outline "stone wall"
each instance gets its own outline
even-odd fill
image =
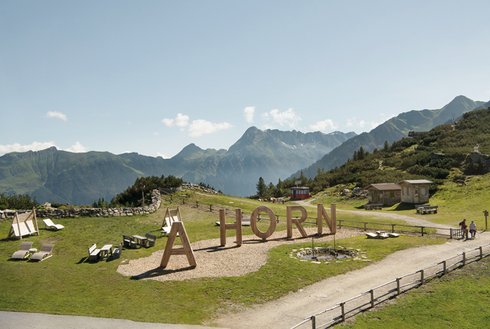
[[[73,207],[60,209],[56,208],[37,209],[36,214],[38,218],[64,218],[87,217],[104,217],[127,216],[141,215],[153,213],[159,209],[161,202],[161,198],[159,190],[154,189],[151,194],[151,202],[148,206],[140,207],[109,208],[83,208]],[[9,218],[13,216],[15,212],[3,212],[3,217]]]

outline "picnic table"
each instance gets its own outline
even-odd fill
[[[147,239],[149,239],[145,236],[138,235],[134,235],[132,236],[136,243],[141,246],[145,246],[147,242]]]
[[[438,209],[438,206],[433,206],[426,204],[428,205],[421,205],[416,207],[416,212],[419,214],[436,214]]]
[[[100,248],[99,257],[102,258],[106,258],[112,255],[112,249],[113,245],[111,244],[107,244]]]

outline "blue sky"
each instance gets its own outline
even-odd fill
[[[229,148],[251,126],[284,130],[364,132],[404,111],[441,108],[459,94],[480,101],[490,101],[490,1],[168,1],[5,1],[0,1],[0,154],[16,151],[37,150],[52,146],[75,152],[108,151],[116,154],[132,152],[153,156],[172,157],[190,142],[204,148]]]

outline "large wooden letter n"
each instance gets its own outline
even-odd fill
[[[323,219],[325,219],[326,223],[330,230],[331,234],[336,234],[336,204],[331,204],[330,211],[330,218],[328,215],[325,209],[322,204],[318,204],[317,207],[317,231],[318,235],[322,235],[323,231]]]
[[[171,228],[162,258],[160,267],[165,268],[168,264],[171,255],[185,255],[191,267],[195,267],[197,266],[192,248],[191,248],[190,244],[183,222],[179,221],[172,222]],[[178,248],[173,248],[173,247],[177,233],[181,239],[182,247]]]

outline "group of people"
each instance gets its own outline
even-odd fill
[[[462,238],[466,240],[470,239],[474,239],[476,236],[476,224],[472,220],[469,226],[469,234],[471,235],[469,238],[468,233],[468,227],[466,221],[466,219],[463,219],[459,224],[460,227],[462,231]]]

